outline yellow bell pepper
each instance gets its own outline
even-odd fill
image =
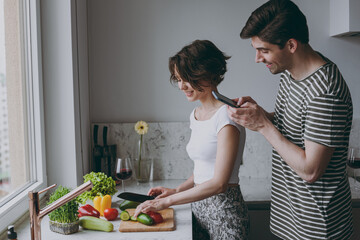
[[[110,208],[111,208],[111,196],[109,195],[105,195],[104,197],[98,196],[95,197],[93,201],[94,205],[94,208],[99,211],[101,216],[103,216],[104,212],[105,209]]]

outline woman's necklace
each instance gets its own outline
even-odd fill
[[[202,121],[209,120],[216,112],[219,108],[218,106],[217,106],[212,109],[208,110],[204,110],[204,109],[197,108],[195,112],[195,118],[200,121]]]

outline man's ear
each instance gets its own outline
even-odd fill
[[[288,50],[292,53],[294,53],[296,50],[298,46],[298,41],[295,39],[292,38],[288,40],[287,44]]]

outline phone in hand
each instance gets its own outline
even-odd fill
[[[235,108],[239,108],[240,106],[234,101],[222,95],[221,94],[214,91],[212,91],[213,96],[218,100],[230,106]]]

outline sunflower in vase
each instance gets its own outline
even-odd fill
[[[149,171],[146,171],[148,169],[142,169],[143,167],[142,160],[144,160],[144,156],[142,155],[144,151],[144,143],[143,136],[147,133],[149,128],[147,123],[144,121],[139,121],[135,124],[134,128],[136,132],[140,135],[140,137],[137,148],[137,155],[138,159],[137,164],[137,172],[136,172],[138,180],[143,181],[141,180],[147,179],[148,181],[149,176],[147,176]],[[140,172],[142,171],[145,171],[144,173]]]

